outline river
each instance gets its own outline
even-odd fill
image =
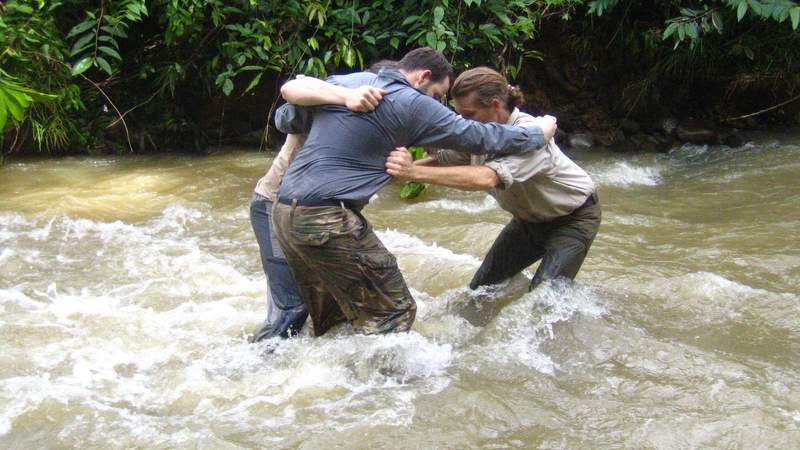
[[[397,184],[383,189],[364,212],[395,256],[418,303],[417,321],[410,333],[386,336],[353,336],[344,327],[317,339],[306,334],[282,343],[247,344],[246,337],[265,317],[265,281],[248,218],[249,195],[268,163],[265,153],[231,152],[202,157],[175,155],[13,160],[0,169],[0,448],[8,448],[490,448],[657,448],[800,448],[800,163],[800,134],[762,136],[739,148],[684,146],[662,155],[625,155],[592,152],[575,155],[599,184],[604,223],[574,286],[554,282],[527,294],[522,275],[497,288],[471,294],[465,286],[508,217],[489,196],[434,187],[413,202],[399,200]]]

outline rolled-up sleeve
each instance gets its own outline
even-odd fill
[[[275,113],[275,124],[277,129],[283,133],[288,134],[307,134],[311,128],[312,120],[312,113],[311,108],[286,103],[278,108]]]
[[[532,178],[543,171],[552,167],[551,154],[548,147],[543,147],[535,152],[516,155],[505,155],[485,162],[485,166],[489,167],[495,171],[503,184],[502,188],[507,188],[516,182],[524,182]],[[555,145],[552,140],[548,145]]]
[[[433,156],[441,166],[447,166],[470,165],[470,158],[469,154],[446,149],[439,149],[433,153]]]
[[[515,126],[503,125],[495,123],[482,123],[462,118],[430,97],[419,95],[409,109],[408,125],[410,145],[432,145],[475,154],[510,154],[536,150],[545,145],[543,130],[537,125]]]
[[[495,171],[502,185],[501,188],[506,189],[511,186],[514,182],[514,175],[512,171],[514,167],[510,167],[505,161],[499,160],[486,162],[484,165],[490,168]]]

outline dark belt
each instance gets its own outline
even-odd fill
[[[290,205],[294,204],[295,200],[298,206],[305,206],[309,207],[322,206],[339,206],[343,205],[348,208],[352,206],[350,202],[341,200],[333,199],[294,199],[286,197],[279,197],[278,201],[283,204]]]

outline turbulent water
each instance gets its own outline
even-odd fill
[[[305,334],[289,341],[248,344],[246,338],[265,317],[265,281],[248,218],[249,193],[269,162],[263,154],[240,152],[203,157],[78,158],[11,162],[0,170],[0,448],[548,448],[800,448],[800,214],[800,139],[795,135],[759,139],[740,148],[682,147],[663,155],[576,154],[599,185],[604,223],[575,285],[547,284],[528,294],[523,275],[495,288],[472,293],[465,287],[488,247],[509,218],[487,195],[434,187],[412,204],[398,199],[399,186],[387,186],[364,211],[395,256],[418,303],[418,318],[410,333],[377,337],[353,336],[343,327],[318,339]]]

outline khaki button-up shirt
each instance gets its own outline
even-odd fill
[[[295,134],[289,134],[284,144],[278,154],[273,161],[267,173],[256,183],[255,192],[265,197],[274,202],[277,201],[277,192],[284,175],[289,164],[294,157],[298,149],[303,145],[305,138],[303,135]]]
[[[590,176],[562,152],[552,139],[544,148],[520,154],[488,158],[484,155],[467,155],[449,150],[440,150],[434,154],[440,165],[485,165],[495,170],[502,183],[488,192],[497,200],[501,207],[519,219],[529,222],[545,222],[571,213],[585,202],[589,196],[595,193],[596,187]],[[507,125],[527,125],[533,122],[533,117],[515,108],[509,118]]]

